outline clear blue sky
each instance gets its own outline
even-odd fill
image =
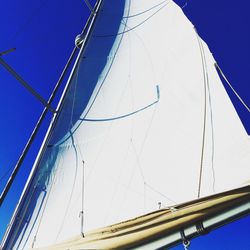
[[[1,0],[0,31],[0,52],[16,47],[16,51],[4,56],[5,60],[47,100],[73,48],[75,36],[80,33],[89,14],[83,0],[21,0]],[[246,1],[211,0],[207,1],[193,0],[187,1],[175,0],[181,6],[185,6],[184,11],[196,27],[200,35],[208,44],[214,56],[227,77],[245,102],[250,106],[250,79],[249,75],[250,63],[250,30],[249,26],[250,20],[249,9],[250,3]],[[1,119],[0,126],[0,190],[2,190],[7,180],[8,175],[2,178],[9,168],[13,168],[43,108],[41,104],[37,101],[0,65],[0,115]],[[249,239],[250,235],[250,216],[221,229],[207,236],[194,240],[192,249],[228,249],[250,249]],[[46,121],[28,156],[6,201],[0,210],[0,239],[4,232],[27,177],[49,122],[50,116],[48,116]],[[229,94],[246,129],[250,135],[250,116],[230,90]],[[236,238],[242,240],[236,242]]]

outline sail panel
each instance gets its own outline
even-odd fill
[[[235,188],[250,179],[249,160],[249,139],[225,91],[214,67],[214,59],[205,43],[200,39],[192,25],[173,1],[151,0],[131,0],[123,1],[109,0],[103,1],[95,23],[75,73],[70,81],[70,87],[48,141],[42,157],[38,162],[34,176],[24,197],[7,239],[5,249],[24,249],[28,247],[40,247],[60,242],[86,231],[123,221],[162,208],[197,199],[199,189],[201,197]]]

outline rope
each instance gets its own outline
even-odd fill
[[[216,61],[214,65],[215,65],[215,66],[218,70],[221,75],[228,85],[239,100],[242,104],[247,110],[249,112],[250,112],[250,108],[249,107],[243,100],[237,92],[230,83],[224,74],[221,69],[218,65]]]
[[[203,167],[204,153],[205,143],[206,125],[206,121],[207,97],[207,89],[206,87],[208,83],[208,77],[205,59],[204,53],[201,41],[200,42],[200,38],[196,30],[195,28],[195,30],[198,41],[200,51],[201,55],[202,64],[203,70],[204,90],[204,113],[203,120],[202,139],[201,153],[200,166],[199,174],[198,193],[198,198],[200,197],[201,189],[202,175]]]

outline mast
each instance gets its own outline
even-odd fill
[[[40,149],[37,157],[23,191],[20,198],[7,229],[3,238],[1,242],[1,250],[6,246],[6,241],[10,232],[12,226],[15,221],[18,210],[24,201],[25,194],[28,189],[40,160],[43,154],[49,139],[55,123],[59,114],[64,100],[68,90],[69,90],[72,77],[77,68],[78,63],[88,41],[89,36],[91,32],[92,27],[94,24],[97,13],[101,5],[102,0],[97,0],[95,5],[86,23],[82,32],[78,37],[78,41],[75,41],[75,47],[71,55],[68,63],[71,61],[78,47],[80,50],[76,59],[70,75],[67,84],[66,84],[60,100],[57,107],[55,112]],[[61,80],[64,76],[66,70],[64,70],[52,94],[46,107],[42,113],[37,125],[34,130],[17,164],[16,169],[19,169],[20,165],[21,165],[26,154],[26,151],[29,150],[31,143],[37,133],[40,126],[50,106],[49,106],[52,102],[61,82]],[[3,200],[6,195],[11,185],[12,179],[7,187],[3,192]]]

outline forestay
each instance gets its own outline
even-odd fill
[[[57,119],[45,144],[46,148],[37,159],[32,176],[16,212],[3,249],[23,249],[36,248],[58,243],[86,231],[116,223],[162,208],[185,202],[238,187],[245,184],[250,178],[250,163],[249,139],[227,95],[214,67],[215,62],[207,46],[198,36],[193,26],[173,1],[153,0],[107,0],[102,3],[86,46],[82,49],[78,65],[70,81],[70,87],[63,102]]]

